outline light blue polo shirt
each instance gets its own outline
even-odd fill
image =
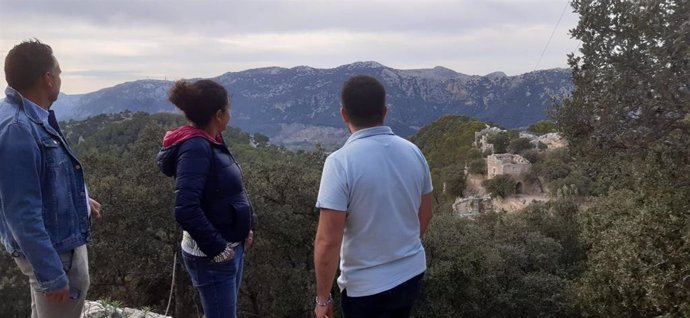
[[[420,236],[420,226],[418,214],[422,195],[432,192],[432,185],[428,165],[421,151],[412,143],[395,135],[389,127],[379,126],[360,130],[351,135],[343,147],[328,156],[324,165],[316,207],[346,212],[347,216],[340,256],[341,274],[337,281],[341,291],[346,288],[348,296],[357,297],[376,294],[393,288],[426,270],[426,259]]]

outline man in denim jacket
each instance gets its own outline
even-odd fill
[[[0,104],[0,239],[21,270],[29,279],[32,295],[32,317],[80,317],[89,284],[88,261],[86,246],[90,233],[90,216],[100,216],[100,204],[89,198],[85,187],[82,166],[70,149],[49,106],[58,98],[61,82],[59,65],[50,47],[36,40],[21,42],[8,52],[5,61],[5,74],[8,85],[5,98]]]

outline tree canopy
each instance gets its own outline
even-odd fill
[[[673,317],[690,316],[690,205],[690,123],[688,115],[690,110],[690,2],[682,0],[614,1],[575,0],[572,5],[580,15],[580,22],[572,32],[574,37],[582,41],[581,55],[569,55],[575,87],[572,97],[564,102],[554,113],[556,123],[570,143],[575,165],[571,169],[592,181],[591,190],[597,197],[589,204],[582,206],[579,216],[582,226],[584,243],[589,246],[585,270],[575,286],[578,300],[584,312],[592,316]]]

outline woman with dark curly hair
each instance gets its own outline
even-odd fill
[[[167,132],[163,140],[163,146],[157,157],[157,163],[164,174],[175,178],[175,219],[183,230],[183,237],[181,242],[183,261],[195,287],[199,292],[205,317],[209,318],[226,317],[236,317],[238,295],[242,276],[244,244],[251,245],[253,210],[243,183],[241,170],[221,136],[221,132],[227,127],[230,117],[230,106],[227,92],[224,87],[211,80],[201,80],[191,83],[184,81],[177,81],[169,92],[169,100],[183,112],[189,124]]]

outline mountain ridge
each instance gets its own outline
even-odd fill
[[[273,137],[281,135],[281,127],[290,127],[293,133],[296,126],[341,128],[339,92],[343,82],[352,75],[369,75],[377,78],[386,86],[389,109],[386,123],[393,127],[397,133],[406,136],[446,114],[462,115],[496,123],[508,128],[522,127],[547,118],[546,110],[570,94],[573,88],[569,69],[540,70],[512,76],[499,72],[493,72],[483,76],[463,74],[441,66],[427,69],[402,70],[391,68],[374,61],[364,61],[323,69],[306,66],[298,66],[290,68],[268,67],[225,73],[213,78],[230,91],[233,116],[232,124],[250,132],[260,132]],[[82,119],[104,113],[115,113],[127,110],[152,113],[177,111],[167,100],[167,92],[173,81],[147,79],[123,83],[86,94],[76,95],[61,95],[55,107],[62,119]]]

